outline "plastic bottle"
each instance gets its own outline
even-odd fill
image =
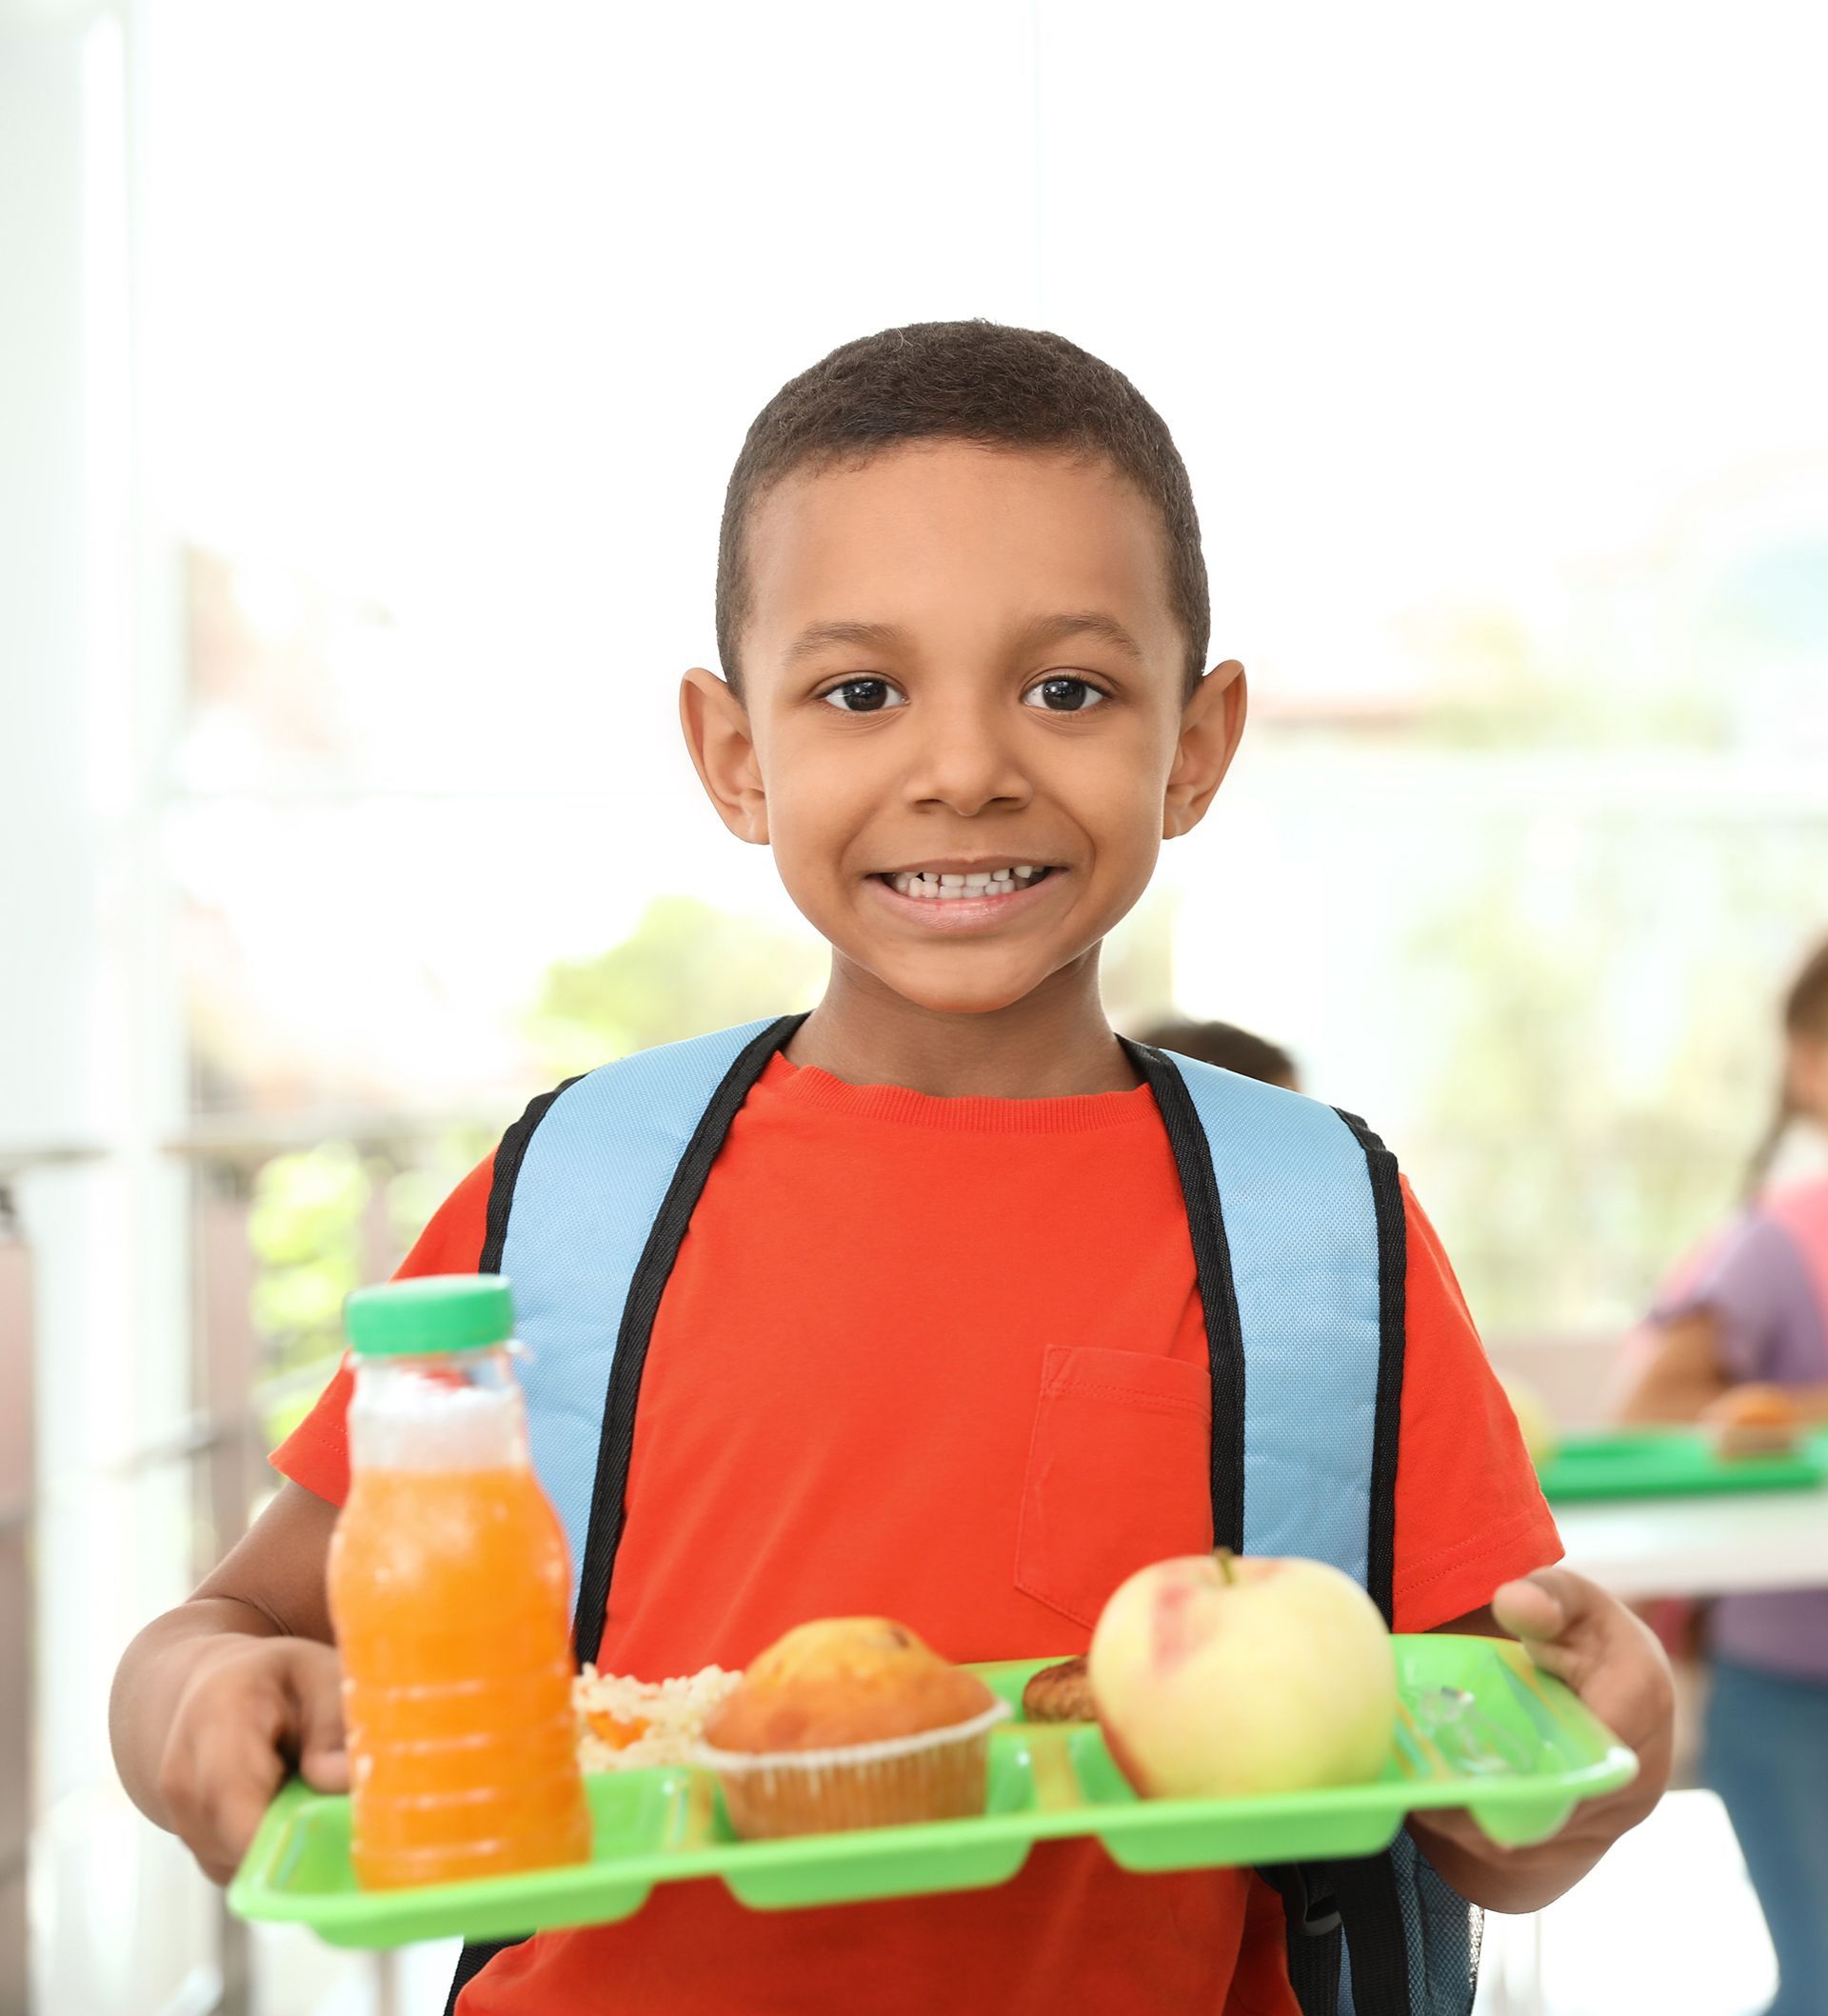
[[[329,1602],[344,1667],[344,1712],[351,1766],[352,1862],[359,1883],[372,1889],[481,1877],[579,1861],[589,1853],[589,1823],[576,1754],[567,1607],[569,1570],[565,1534],[530,1467],[524,1403],[507,1350],[514,1324],[509,1285],[500,1275],[427,1276],[352,1294],[345,1314],[356,1369],[348,1418],[352,1482],[328,1554]]]

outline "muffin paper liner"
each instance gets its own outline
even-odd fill
[[[1008,1703],[1000,1700],[970,1720],[898,1738],[798,1751],[741,1752],[700,1744],[692,1761],[717,1773],[733,1830],[749,1840],[981,1815],[984,1806],[990,1729],[1012,1715]]]

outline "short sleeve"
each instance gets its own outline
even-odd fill
[[[341,1506],[348,1490],[348,1459],[346,1418],[353,1373],[346,1357],[309,1413],[270,1457],[271,1464],[284,1475],[332,1505]],[[478,1268],[485,1241],[493,1153],[465,1177],[440,1206],[392,1278],[400,1279],[431,1274],[472,1272]]]
[[[1717,1319],[1717,1347],[1723,1369],[1735,1381],[1782,1381],[1807,1375],[1818,1359],[1821,1319],[1803,1257],[1787,1230],[1769,1216],[1754,1210],[1739,1218],[1710,1249],[1704,1265],[1674,1292],[1661,1297],[1652,1312],[1652,1323],[1668,1324],[1705,1307]],[[1794,1341],[1809,1333],[1818,1349],[1798,1351]]]
[[[1431,1630],[1484,1607],[1500,1584],[1559,1560],[1563,1550],[1514,1414],[1489,1362],[1440,1239],[1404,1181],[1402,1186],[1407,1239],[1405,1342],[1396,1500],[1394,1627],[1400,1633]]]

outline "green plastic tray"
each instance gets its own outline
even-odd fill
[[[1651,1428],[1571,1437],[1543,1469],[1540,1480],[1545,1496],[1558,1503],[1813,1487],[1828,1478],[1828,1446],[1818,1438],[1790,1454],[1720,1458],[1705,1431],[1681,1427]]]
[[[1579,1800],[1617,1788],[1635,1775],[1636,1761],[1560,1682],[1538,1672],[1514,1644],[1471,1636],[1395,1636],[1402,1710],[1391,1754],[1379,1780],[1361,1786],[1236,1800],[1138,1800],[1115,1766],[1095,1726],[1006,1724],[992,1734],[986,1812],[971,1819],[749,1843],[732,1836],[713,1777],[697,1769],[666,1767],[592,1774],[586,1780],[594,1826],[593,1856],[586,1864],[482,1881],[366,1894],[357,1887],[348,1861],[349,1802],[290,1782],[273,1802],[228,1892],[229,1907],[248,1919],[302,1922],[332,1944],[376,1948],[455,1934],[480,1941],[632,1915],[659,1883],[715,1875],[747,1906],[776,1909],[995,1886],[1016,1875],[1036,1840],[1095,1834],[1121,1867],[1144,1872],[1375,1853],[1392,1840],[1410,1810],[1463,1806],[1494,1842],[1521,1846],[1556,1833]],[[1023,1686],[1047,1659],[974,1667],[1019,1713]]]

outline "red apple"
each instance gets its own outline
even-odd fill
[[[1398,1707],[1394,1655],[1382,1617],[1365,1590],[1335,1567],[1312,1560],[1238,1557],[1223,1551],[1160,1562],[1132,1575],[1110,1598],[1096,1626],[1088,1657],[1089,1680],[1107,1745],[1135,1789],[1143,1796],[1244,1796],[1369,1781],[1379,1775],[1391,1749]]]

